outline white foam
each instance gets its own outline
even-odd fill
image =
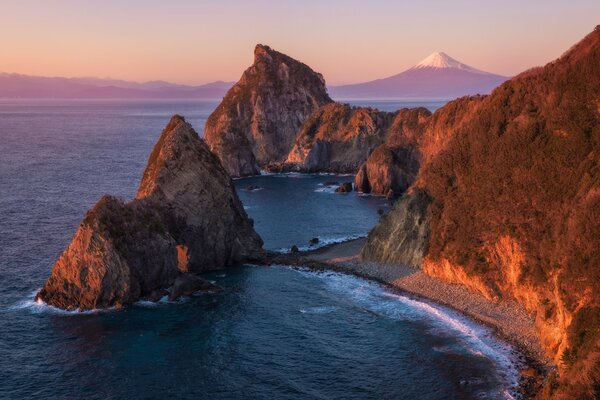
[[[21,301],[9,307],[9,310],[16,311],[24,310],[36,314],[42,314],[46,313],[70,316],[93,314],[104,312],[116,311],[116,308],[113,307],[105,309],[99,309],[83,310],[79,309],[71,310],[64,310],[48,304],[40,299],[34,299],[41,288],[39,288],[32,292],[31,294]]]
[[[316,307],[312,307],[301,309],[299,311],[304,314],[328,314],[333,312],[337,310],[339,308],[335,306],[318,306]]]
[[[319,243],[312,245],[308,245],[298,246],[298,249],[301,251],[315,250],[322,247],[333,244],[342,243],[361,238],[367,237],[368,233],[361,233],[357,234],[328,238],[319,238]],[[281,253],[286,253],[286,254],[291,252],[291,245],[290,248],[281,248],[274,251]]]
[[[337,189],[335,186],[324,186],[314,190],[314,192],[319,193],[335,193],[336,188]]]
[[[487,358],[494,363],[499,377],[507,389],[503,396],[507,399],[514,399],[520,375],[519,371],[521,366],[515,355],[512,347],[496,338],[490,328],[478,324],[467,317],[451,309],[427,301],[414,299],[406,296],[391,292],[377,283],[350,275],[329,271],[314,271],[307,269],[293,268],[309,278],[322,280],[327,289],[347,298],[366,312],[387,318],[402,320],[425,321],[435,329],[435,333],[439,335],[449,334],[459,339],[463,349],[474,355]],[[447,348],[440,348],[435,351],[452,351]]]

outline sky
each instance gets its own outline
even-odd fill
[[[442,51],[462,62],[485,71],[511,76],[534,66],[542,65],[558,57],[600,23],[600,0],[505,0],[501,1],[435,0],[391,1],[369,0],[276,0],[214,0],[0,0],[0,71],[44,76],[97,77],[137,81],[160,80],[188,84],[200,84],[218,80],[235,81],[252,62],[254,44],[262,43],[302,61],[323,74],[329,84],[347,84],[391,76],[413,66],[434,51]]]

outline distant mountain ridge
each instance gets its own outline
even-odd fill
[[[362,83],[338,86],[330,86],[328,89],[331,96],[336,99],[451,99],[467,95],[482,94],[487,94],[509,78],[480,70],[462,63],[442,52],[434,52],[413,67],[401,73],[385,78]]]
[[[219,81],[197,86],[176,84],[164,81],[134,82],[113,79],[91,78],[75,78],[31,76],[12,73],[0,73],[0,98],[172,98],[221,99],[234,83]]]

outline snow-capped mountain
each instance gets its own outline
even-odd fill
[[[465,95],[480,94],[486,94],[509,78],[479,70],[462,63],[442,52],[434,52],[413,67],[401,73],[390,77],[363,83],[329,87],[329,94],[336,99],[451,99]]]

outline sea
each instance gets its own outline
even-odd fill
[[[32,300],[49,275],[52,265],[69,242],[86,211],[106,192],[127,200],[133,198],[152,147],[173,113],[183,114],[201,136],[205,120],[216,106],[217,101],[141,100],[0,100],[0,399],[167,399],[505,399],[516,398],[519,363],[512,347],[495,338],[490,330],[447,308],[403,294],[364,279],[333,272],[318,272],[281,265],[268,267],[242,265],[207,274],[206,278],[225,288],[221,293],[195,295],[175,302],[139,302],[123,309],[65,312]],[[268,249],[288,252],[291,246],[310,248],[309,240],[319,238],[318,246],[365,236],[392,204],[384,198],[353,193],[338,194],[327,183],[353,181],[352,175],[302,174],[267,174],[233,181],[245,208]],[[424,106],[434,110],[444,102],[354,101],[353,105],[366,105],[389,111],[404,107]]]

